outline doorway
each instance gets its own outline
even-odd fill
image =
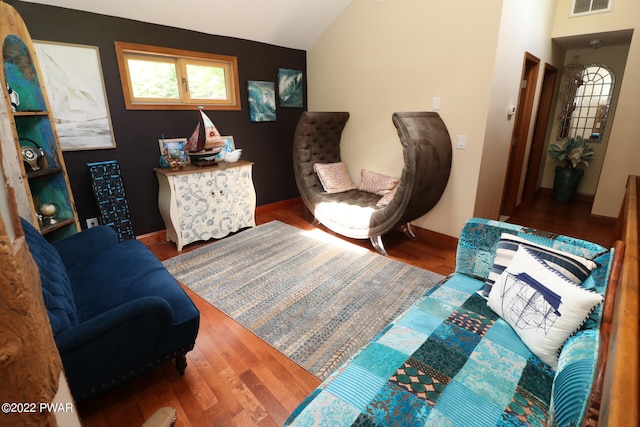
[[[515,212],[520,185],[529,130],[533,109],[540,59],[525,51],[519,97],[516,111],[515,120],[511,141],[509,157],[503,192],[503,197],[500,210],[500,215],[510,216]]]
[[[531,149],[527,168],[524,188],[523,193],[523,202],[531,202],[538,192],[540,181],[540,175],[548,125],[554,100],[553,96],[555,90],[558,72],[558,69],[549,64],[545,64],[542,86],[535,123]]]

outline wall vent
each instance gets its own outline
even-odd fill
[[[597,13],[607,12],[611,11],[612,7],[613,0],[572,0],[571,8],[570,17],[576,16],[580,16]]]

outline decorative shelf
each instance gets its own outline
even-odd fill
[[[3,42],[3,48],[0,52],[2,63],[0,67],[0,90],[6,91],[0,102],[0,134],[0,149],[5,159],[16,158],[17,162],[6,162],[3,166],[8,185],[14,189],[18,212],[34,226],[39,226],[41,234],[46,235],[46,240],[55,241],[72,235],[81,230],[62,151],[60,147],[46,89],[43,83],[32,40],[22,18],[13,7],[0,2],[0,38]],[[27,145],[39,150],[42,156],[41,169],[33,171],[21,158],[22,148]],[[51,224],[38,213],[40,201],[54,204],[57,208],[55,223]],[[12,112],[14,106],[8,93],[9,88],[19,94],[17,110]]]
[[[57,222],[53,224],[42,225],[40,229],[40,234],[45,235],[54,231],[62,228],[70,224],[72,224],[76,221],[72,218],[59,218],[61,219],[57,219]]]
[[[48,116],[48,113],[45,111],[15,111],[17,112],[12,112],[13,116],[16,117],[23,117],[28,116],[26,117],[35,116]]]
[[[27,177],[30,179],[46,176],[58,173],[64,172],[65,171],[61,168],[57,167],[53,168],[43,168],[35,171],[31,171],[27,172]]]

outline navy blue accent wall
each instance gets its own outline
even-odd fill
[[[233,135],[237,147],[243,149],[242,159],[254,161],[254,179],[258,206],[298,196],[292,168],[292,140],[296,124],[301,114],[306,108],[306,52],[250,41],[206,34],[131,20],[12,0],[5,0],[19,12],[26,24],[33,39],[98,46],[113,128],[117,147],[113,149],[82,151],[65,151],[64,155],[79,216],[84,228],[86,217],[98,217],[98,210],[92,193],[87,163],[110,160],[119,160],[135,233],[141,235],[165,228],[157,206],[158,182],[152,169],[158,165],[159,152],[158,139],[164,134],[165,138],[189,137],[198,122],[197,110],[179,111],[137,111],[125,109],[114,44],[119,41],[236,56],[238,62],[242,111],[205,110],[223,135]],[[277,98],[277,74],[279,68],[302,70],[305,78],[304,108],[277,108],[277,122],[250,123],[247,96],[247,81],[251,80],[275,82]],[[222,17],[224,13],[206,10],[202,12]],[[215,32],[215,19],[212,19],[212,32]]]

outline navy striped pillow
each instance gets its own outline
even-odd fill
[[[490,291],[495,282],[511,262],[519,246],[523,246],[549,266],[576,284],[580,284],[586,280],[592,271],[597,265],[593,261],[577,255],[540,245],[514,235],[503,232],[498,243],[493,265],[484,286],[482,293],[483,297],[488,297]]]

